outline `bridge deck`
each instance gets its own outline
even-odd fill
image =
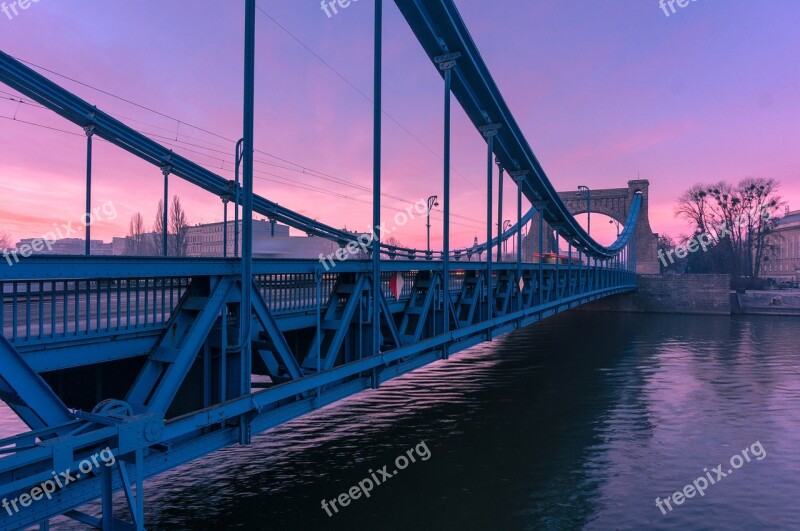
[[[231,444],[246,444],[258,433],[296,417],[502,334],[593,300],[636,289],[636,223],[644,204],[641,191],[632,194],[623,231],[611,246],[600,245],[577,223],[545,174],[502,97],[452,0],[395,2],[444,81],[448,121],[451,91],[487,144],[487,216],[491,217],[494,158],[517,184],[517,223],[495,238],[488,218],[486,242],[464,249],[445,248],[434,252],[370,243],[371,261],[344,260],[330,267],[313,260],[251,260],[249,231],[254,211],[306,233],[347,245],[354,235],[304,216],[252,192],[252,148],[255,0],[246,0],[245,134],[237,150],[237,179],[232,182],[179,155],[0,51],[0,81],[87,131],[87,182],[91,174],[91,137],[95,135],[158,168],[165,176],[174,175],[242,208],[244,259],[110,258],[30,258],[0,269],[0,396],[31,429],[0,441],[0,497],[20,501],[39,485],[52,484],[56,473],[71,470],[105,449],[116,457],[116,466],[94,469],[12,514],[0,511],[0,528],[23,528],[63,514],[98,528],[127,527],[143,530],[142,480]],[[568,244],[566,262],[530,264],[523,259],[541,258],[544,221]],[[380,225],[380,97],[376,97],[374,219]],[[538,215],[539,251],[522,256],[522,226]],[[517,255],[514,263],[493,263],[492,250],[509,238],[517,238]],[[114,492],[123,491],[134,523],[118,522],[114,515]],[[380,93],[381,2],[376,4],[376,93]],[[101,519],[76,510],[96,498],[103,500]],[[449,223],[449,165],[445,164],[445,228]],[[445,160],[449,159],[450,123],[445,123]],[[523,216],[522,196],[532,204]],[[242,161],[243,183],[239,185],[238,163]],[[476,255],[486,262],[467,261]]]

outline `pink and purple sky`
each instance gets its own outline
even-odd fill
[[[782,181],[781,193],[794,210],[800,206],[800,3],[795,0],[752,1],[748,0],[696,1],[667,18],[655,0],[542,1],[505,0],[501,3],[463,0],[456,2],[509,106],[557,190],[623,187],[638,175],[651,181],[651,221],[654,231],[676,236],[688,228],[672,214],[676,197],[693,183],[751,176],[776,177]],[[50,73],[45,75],[92,103],[227,178],[232,178],[233,144],[187,125],[197,126],[230,139],[241,137],[243,2],[231,0],[109,2],[105,0],[41,0],[10,19],[0,12],[0,50],[172,117],[156,114]],[[366,229],[370,223],[372,152],[372,104],[261,12],[257,17],[256,143],[257,153],[255,192],[333,226]],[[47,110],[9,100],[20,95],[0,84],[0,230],[16,239],[38,236],[81,215],[84,201],[85,141],[81,130]],[[384,53],[384,109],[417,139],[387,118],[384,122],[383,192],[412,202],[442,191],[442,82],[392,2],[387,1]],[[372,94],[372,1],[360,0],[329,19],[316,0],[261,0],[260,6],[365,94]],[[95,141],[94,206],[113,200],[119,218],[94,225],[94,239],[125,235],[130,216],[139,210],[151,224],[163,184],[159,170],[108,144]],[[453,246],[466,246],[485,233],[485,143],[457,106],[453,110]],[[219,199],[173,177],[170,192],[180,194],[191,223],[221,221],[223,207]],[[425,221],[411,221],[394,234],[404,245],[425,246]],[[515,194],[510,179],[506,184],[505,218],[515,215]],[[389,218],[408,203],[385,197],[383,215]],[[441,213],[433,214],[432,246],[441,246]],[[302,167],[356,184],[356,188],[331,182]],[[74,133],[56,132],[24,121]]]

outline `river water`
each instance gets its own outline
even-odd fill
[[[799,529],[800,513],[800,320],[794,318],[677,316],[570,312],[502,337],[347,400],[281,426],[255,438],[252,447],[227,449],[146,482],[148,529],[391,530],[662,529]],[[367,478],[382,481],[368,493],[330,510],[330,502]],[[7,409],[1,409],[0,431],[15,431]],[[671,496],[694,482],[705,491],[688,490],[678,505]],[[671,510],[660,510],[655,498],[669,498]],[[59,519],[53,529],[80,529]],[[392,478],[386,479],[377,471],[385,466]],[[330,517],[320,504],[327,499]]]

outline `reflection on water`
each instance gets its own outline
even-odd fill
[[[800,519],[800,359],[796,319],[604,314],[576,312],[558,316],[419,371],[258,436],[251,447],[227,449],[146,483],[148,529],[366,529],[370,530],[449,529],[453,530],[704,528],[794,528]],[[413,464],[331,518],[321,509],[321,499],[332,499],[423,440],[432,453],[429,460]],[[759,440],[768,457],[752,461],[663,517],[653,500],[668,497],[713,468]],[[8,433],[7,410],[0,410],[2,428]],[[80,528],[60,521],[56,528]]]

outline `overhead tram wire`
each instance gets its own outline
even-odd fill
[[[347,78],[337,70],[308,45],[263,9],[257,3],[256,7],[262,13],[271,21],[294,40],[331,71],[370,103],[373,103],[372,98],[366,94]],[[443,158],[420,139],[401,123],[386,111],[381,108],[381,113],[388,118],[413,139],[439,160],[443,162]],[[471,180],[453,167],[453,171],[472,185],[477,186]]]
[[[276,179],[255,175],[256,179],[275,183],[302,190],[325,194],[334,197],[370,205],[370,201],[358,198],[305,183],[292,182],[289,177],[279,175],[254,168],[254,173],[272,177]],[[175,141],[160,135],[139,131],[141,133],[151,137],[159,138],[162,143],[170,147],[216,160],[224,165],[221,167],[201,162],[197,163],[213,170],[220,170],[233,173],[233,169],[224,167],[225,163],[233,166],[233,162],[175,144]],[[84,134],[70,131],[26,120],[0,115],[0,119],[5,119],[62,133],[83,138]],[[476,227],[464,223],[453,222],[451,223],[473,229]],[[397,210],[399,209],[386,204],[383,208],[387,210]],[[103,139],[99,138],[95,140],[105,143],[110,143]],[[207,149],[199,145],[200,149]]]
[[[181,149],[187,152],[213,159],[222,163],[218,169],[215,165],[200,163],[201,165],[211,168],[231,172],[234,170],[223,167],[225,163],[233,165],[231,161],[190,149],[182,145],[176,145],[174,142],[221,154],[228,155],[226,151],[218,150],[167,137],[150,132],[139,130],[139,132],[159,141],[164,144],[176,149]],[[255,172],[281,179],[280,181],[258,176],[257,179],[284,185],[308,191],[316,192],[369,205],[371,202],[329,190],[305,183],[301,184],[291,181],[287,177],[256,169]],[[12,94],[11,97],[0,97],[0,99],[4,99],[38,108],[44,109],[46,108],[32,101],[14,98]],[[45,128],[81,137],[82,135],[20,119],[13,119],[20,122]],[[256,161],[290,171],[298,171],[298,170],[256,159]],[[123,117],[164,131],[171,132],[170,130],[145,122],[129,118]],[[481,228],[477,225],[470,225],[463,223],[453,222],[453,224],[472,229]],[[408,201],[386,193],[388,197],[408,203]],[[372,192],[367,187],[360,187],[364,192]],[[389,206],[385,204],[384,209],[389,210]],[[3,116],[2,118],[11,119],[13,118]],[[289,161],[285,161],[290,164],[294,164]]]
[[[34,126],[53,131],[67,134],[73,136],[85,138],[85,134],[82,134],[53,127],[24,120],[17,118],[6,116],[0,115],[0,119],[5,119],[11,121],[22,123],[28,125]]]
[[[89,84],[26,60],[14,56],[14,58],[33,67],[63,78],[87,88],[155,114],[162,117],[205,133],[226,141],[232,144],[236,144],[236,141],[214,132],[151,108],[105,90],[101,89]],[[308,167],[259,149],[254,149],[255,152],[268,156],[297,167],[298,169],[287,168],[261,159],[254,159],[254,161],[307,175],[371,193],[371,188]],[[169,132],[173,130],[168,129],[135,119],[112,113],[107,113],[113,116],[127,120],[129,120]],[[413,201],[387,193],[382,193],[380,196],[396,200],[409,204],[413,204]],[[466,216],[451,213],[451,217],[459,218],[477,224],[474,226],[479,226],[479,221]],[[394,121],[410,135],[415,138],[413,134],[405,128],[385,111],[384,112],[387,116]],[[26,101],[22,103],[41,108],[45,108],[34,102]],[[209,142],[180,133],[185,136],[201,142]],[[357,90],[357,88],[345,78],[336,72],[341,77]],[[420,143],[435,155],[435,153],[422,143],[421,140],[417,139]],[[202,147],[201,149],[207,149],[211,150],[211,148]],[[309,48],[310,53],[315,53],[310,48]],[[265,11],[264,14],[271,18]],[[279,23],[273,19],[276,24],[280,24]],[[11,101],[20,101],[15,99]],[[217,144],[216,147],[222,147]],[[319,59],[324,62],[322,58]],[[284,27],[283,29],[288,32]]]
[[[228,152],[207,147],[179,140],[175,140],[169,137],[150,132],[139,130],[139,132],[159,141],[173,148],[179,149],[183,149],[184,151],[220,161],[223,165],[219,168],[208,164],[202,164],[206,167],[228,171],[233,171],[223,167],[225,163],[233,165],[231,161],[190,149],[182,145],[175,145],[175,142],[217,153],[228,156]],[[261,170],[255,170],[256,172],[282,179],[282,181],[278,181],[261,177],[259,179],[309,191],[323,193],[334,197],[351,200],[365,204],[371,204],[370,202],[349,196],[336,192],[304,183],[300,185],[288,180],[290,178]],[[0,90],[11,97],[0,97],[0,98],[38,108],[44,109],[46,108],[34,102],[22,98],[18,99],[9,93]],[[51,129],[55,131],[63,132],[80,136],[80,134],[54,128],[28,121],[17,119],[17,121],[31,125],[35,125]],[[256,159],[256,162],[274,166],[289,171],[301,171],[294,168],[290,168],[269,162]],[[127,117],[123,118],[135,121],[164,131],[171,132],[171,130]],[[344,184],[358,188],[366,192],[372,192],[369,188],[347,183],[338,183],[338,181],[334,180],[338,184]],[[481,228],[476,225],[470,225],[454,222],[455,224],[473,229]],[[387,197],[408,203],[405,199],[386,193]],[[333,176],[330,176],[331,179],[339,179]],[[291,161],[285,162],[295,165]],[[389,205],[383,208],[390,209]]]
[[[410,248],[397,247],[396,249],[401,251],[418,252],[419,250],[414,249]],[[181,123],[185,123],[183,122],[173,117],[169,117],[169,119],[176,121],[179,127]],[[56,128],[44,126],[47,129],[56,130]],[[224,168],[224,162],[226,161],[217,158],[217,160],[221,160],[223,168]],[[225,138],[219,135],[215,134],[213,135],[221,138],[225,140]],[[186,123],[189,127],[197,127],[190,124]],[[104,91],[106,94],[110,94],[112,97],[116,97],[112,94]],[[82,84],[93,89],[95,87],[92,87],[86,84]],[[159,115],[166,116],[168,116],[156,111]],[[123,98],[119,98],[123,101],[130,101]],[[176,130],[176,141],[178,134],[178,130]],[[16,112],[15,115],[12,119],[12,120],[16,119]],[[138,132],[136,133],[141,134],[144,136],[147,136],[142,133]],[[31,125],[38,125],[40,124],[31,123]],[[66,131],[60,131],[62,132],[66,132],[70,134],[73,134]],[[77,134],[73,136],[82,136],[79,134]],[[216,158],[217,157],[209,156],[212,158]],[[199,130],[203,130],[202,128],[198,128]],[[139,106],[144,108],[146,108],[143,106]],[[207,156],[209,155],[205,154],[203,155]],[[17,111],[18,109],[19,111],[19,105],[18,107]],[[66,78],[69,79],[73,79],[71,78]],[[188,149],[186,148],[181,148],[184,149]],[[58,74],[56,73],[56,75],[60,75]],[[469,221],[473,221],[475,220],[471,220]],[[467,249],[469,248],[465,248],[465,250]],[[207,148],[202,148],[205,149]],[[468,219],[470,218],[465,218]]]

